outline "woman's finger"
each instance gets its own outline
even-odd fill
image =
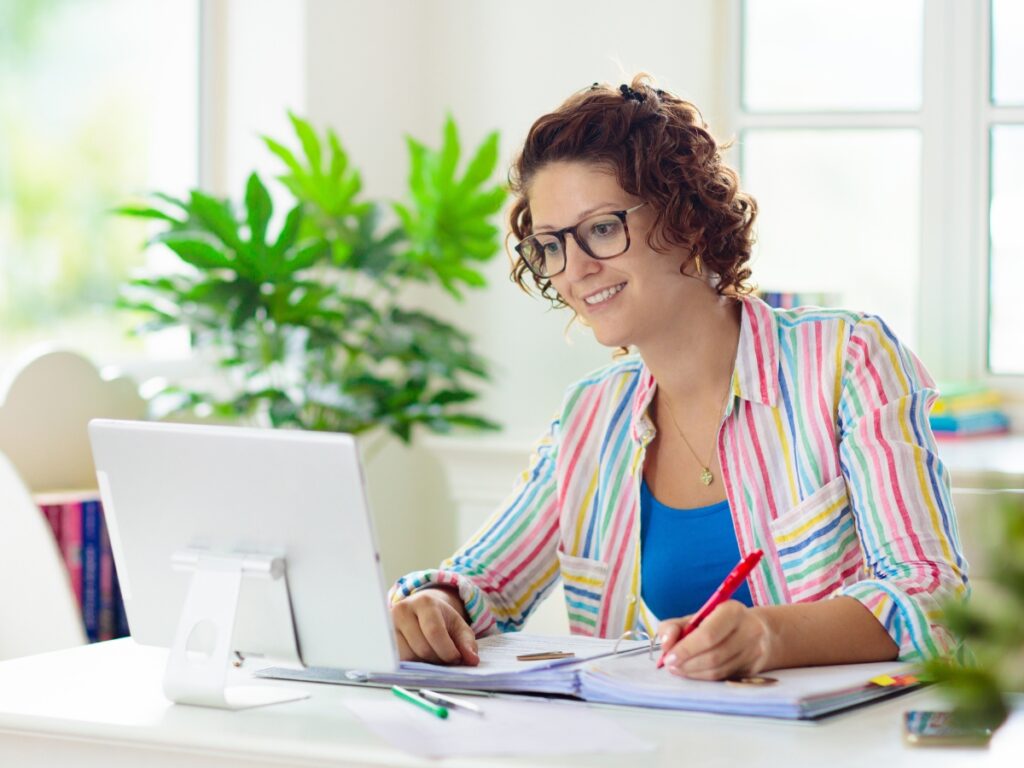
[[[669,667],[671,673],[693,679],[714,680],[720,680],[744,671],[747,661],[747,649],[741,646],[726,645],[712,649],[695,657],[687,658],[677,665]]]
[[[426,639],[418,622],[412,622],[404,625],[401,630],[405,640],[415,656],[415,660],[419,660],[431,663],[440,663],[440,659],[434,651],[429,641]]]
[[[417,657],[405,639],[401,632],[396,630],[396,641],[398,648],[400,660],[405,661],[412,661],[417,660]]]
[[[449,632],[448,625],[441,611],[437,605],[428,605],[418,613],[420,628],[436,657],[445,664],[450,664],[462,661],[462,656]]]
[[[657,642],[661,645],[662,652],[658,664],[660,667],[668,655],[672,653],[674,647],[678,642],[682,634],[684,628],[689,621],[690,616],[663,621],[659,626],[656,633]]]

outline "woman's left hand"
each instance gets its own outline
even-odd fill
[[[691,616],[667,620],[661,623],[657,632],[666,666],[672,674],[696,679],[719,680],[739,675],[754,675],[768,668],[771,648],[771,630],[763,615],[755,608],[750,608],[734,599],[720,604],[692,633],[680,640],[683,629],[690,622]]]

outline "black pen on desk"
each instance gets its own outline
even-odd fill
[[[452,697],[427,689],[419,689],[419,696],[434,704],[451,709],[465,709],[481,716],[485,713],[478,706],[463,699],[459,699]]]

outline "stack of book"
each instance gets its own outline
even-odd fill
[[[983,436],[1007,433],[1010,427],[1009,419],[1002,409],[1002,401],[999,393],[981,384],[953,384],[940,387],[940,396],[933,408],[930,417],[930,424],[937,438],[948,439]]]
[[[91,643],[126,636],[129,632],[101,503],[97,491],[73,491],[37,494],[35,498],[52,531],[68,572],[70,583],[80,609],[87,637]]]

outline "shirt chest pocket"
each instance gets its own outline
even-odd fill
[[[770,526],[792,602],[806,602],[825,598],[849,581],[856,580],[863,562],[853,514],[844,477],[840,475],[807,497],[798,505],[775,519]]]
[[[570,631],[574,634],[588,635],[592,636],[596,634],[608,576],[608,564],[599,560],[574,556],[559,551],[560,570],[563,581]]]

